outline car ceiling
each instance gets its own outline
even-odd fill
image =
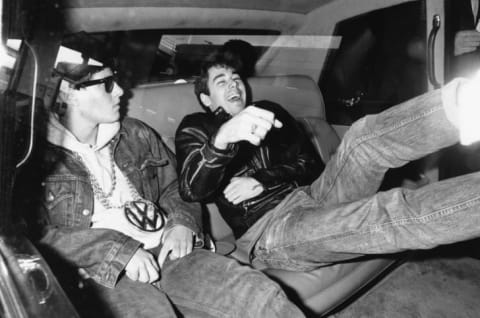
[[[284,0],[245,0],[239,1],[223,0],[78,0],[65,0],[61,2],[61,7],[65,14],[66,30],[73,32],[82,31],[92,32],[101,31],[148,29],[222,28],[275,30],[283,34],[319,34],[331,29],[339,20],[373,10],[413,0]]]
[[[240,1],[224,0],[62,0],[55,8],[56,13],[62,12],[62,31],[68,33],[84,31],[88,33],[110,31],[158,29],[158,30],[213,29],[265,30],[278,32],[283,35],[330,36],[334,33],[336,24],[342,20],[375,10],[415,0],[244,0]],[[273,45],[257,63],[259,73],[265,75],[288,74],[305,74],[318,79],[329,48],[323,50],[299,48],[284,50]],[[55,20],[52,16],[46,20]]]
[[[208,8],[240,9],[247,10],[255,10],[278,11],[305,14],[320,6],[334,0],[270,0],[266,1],[250,0],[235,1],[227,0],[138,0],[134,1],[128,0],[119,0],[115,1],[107,0],[70,0],[65,2],[64,7],[74,8],[123,7],[185,7]]]

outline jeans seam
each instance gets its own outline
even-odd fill
[[[354,139],[356,143],[352,143],[348,152],[343,156],[342,161],[332,182],[329,189],[324,193],[323,197],[318,199],[318,202],[322,202],[330,193],[334,187],[338,178],[340,174],[344,169],[347,161],[353,151],[362,144],[374,138],[384,135],[404,126],[434,113],[437,111],[443,110],[443,106],[434,106],[420,113],[415,116],[406,118],[393,125],[384,128],[379,130],[368,133]]]
[[[227,313],[212,307],[206,305],[200,302],[194,301],[190,298],[186,298],[175,294],[171,292],[167,294],[170,299],[171,297],[175,306],[182,306],[187,307],[193,310],[197,310],[206,313],[215,317],[219,317],[232,318]],[[174,297],[175,300],[173,300]]]
[[[444,208],[438,209],[426,215],[419,217],[404,218],[402,219],[368,226],[366,230],[360,231],[351,230],[351,231],[335,233],[331,234],[327,237],[315,240],[315,241],[328,242],[334,240],[338,240],[340,235],[343,238],[355,235],[361,235],[378,232],[382,229],[388,227],[393,227],[398,225],[413,224],[420,224],[440,217],[447,216],[462,210],[466,207],[471,207],[480,202],[480,195],[475,198],[471,199]],[[308,241],[293,243],[275,247],[270,249],[265,249],[265,252],[269,253],[278,249],[283,249],[295,246],[300,246],[306,244],[312,244],[313,241]]]

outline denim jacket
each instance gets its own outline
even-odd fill
[[[31,160],[32,164],[29,169],[23,172],[16,190],[25,199],[25,192],[32,191],[28,209],[24,209],[25,218],[29,225],[29,235],[38,243],[40,248],[46,249],[76,267],[84,269],[96,282],[108,287],[114,287],[129,260],[141,245],[138,241],[115,230],[90,228],[94,204],[94,197],[88,174],[85,167],[76,153],[44,141],[44,150]],[[179,196],[177,179],[175,158],[154,131],[140,121],[127,117],[122,123],[120,130],[113,140],[115,162],[123,173],[131,182],[142,197],[156,203],[166,211],[168,215],[166,230],[177,224],[184,225],[201,237],[201,210],[199,205],[183,201]]]
[[[279,129],[273,128],[258,148],[244,141],[231,146],[224,150],[215,148],[212,143],[218,130],[222,124],[232,117],[226,113],[197,113],[186,116],[179,126],[175,138],[177,159],[179,164],[180,194],[186,201],[197,201],[204,202],[213,201],[217,204],[222,215],[232,229],[236,238],[240,236],[263,215],[278,204],[287,194],[300,185],[310,184],[320,174],[324,167],[320,158],[302,129],[292,116],[279,105],[268,101],[261,101],[253,103],[258,107],[271,111],[283,123],[283,127]],[[252,177],[262,184],[265,190],[259,195],[236,205],[226,199],[222,192],[228,184],[231,178],[238,176],[247,176]]]

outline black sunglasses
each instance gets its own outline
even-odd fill
[[[77,83],[73,85],[73,88],[78,90],[78,89],[87,87],[104,83],[105,85],[105,89],[107,93],[111,93],[113,89],[115,81],[115,80],[114,76],[109,76],[104,78],[100,79],[85,81],[86,82]]]

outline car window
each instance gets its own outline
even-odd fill
[[[338,51],[333,49],[327,60],[319,82],[320,87],[325,97],[327,117],[330,123],[343,124],[350,124],[357,119],[367,114],[377,113],[391,106],[427,91],[425,16],[425,3],[420,0],[375,11],[343,21],[337,24],[335,34],[343,39]]]
[[[173,82],[180,79],[187,81],[198,74],[201,61],[211,52],[231,39],[247,41],[252,45],[258,59],[276,39],[278,32],[266,30],[204,30],[187,30],[143,30],[106,32],[89,34],[84,32],[68,35],[63,40],[57,56],[56,61],[80,62],[85,61],[90,64],[97,63],[105,63],[113,66],[120,71],[124,86],[130,87],[135,85],[156,82]]]
[[[12,75],[15,64],[18,57],[19,52],[22,41],[18,39],[7,39],[6,46],[0,46],[0,93],[2,93],[7,89],[8,83]]]

